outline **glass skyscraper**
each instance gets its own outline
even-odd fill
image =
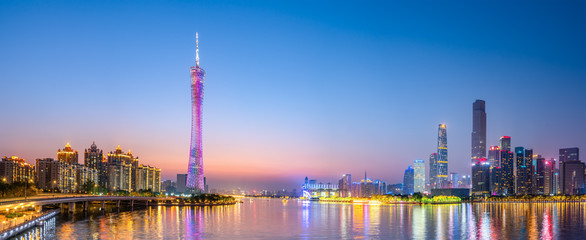
[[[473,104],[473,123],[471,153],[471,159],[472,163],[475,163],[477,159],[486,158],[486,122],[485,101],[481,100],[476,100]]]
[[[441,188],[446,187],[447,182],[448,178],[448,159],[447,136],[447,130],[445,124],[439,124],[438,131],[438,144],[437,148],[438,152],[437,171],[436,180],[436,188]]]
[[[425,165],[424,160],[419,159],[414,161],[414,192],[418,192],[423,193],[425,190]]]

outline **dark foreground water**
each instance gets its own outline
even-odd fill
[[[243,199],[244,203],[231,206],[205,207],[153,207],[143,210],[107,214],[95,213],[88,216],[60,216],[53,224],[33,229],[18,239],[493,239],[586,239],[586,203],[539,203],[527,204],[513,203],[430,205],[376,205],[338,204],[291,200],[285,203],[277,199]]]

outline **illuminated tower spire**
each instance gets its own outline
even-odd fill
[[[199,67],[199,55],[198,40],[198,34],[196,31],[196,67]]]

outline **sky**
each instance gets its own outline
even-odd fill
[[[162,168],[162,178],[176,180],[177,173],[186,173],[188,164],[191,112],[189,67],[195,65],[195,32],[199,33],[200,65],[206,72],[203,117],[204,172],[212,189],[270,190],[299,188],[305,176],[324,182],[337,182],[342,174],[350,173],[357,182],[367,171],[368,177],[393,183],[402,182],[403,172],[416,159],[428,160],[430,154],[436,152],[438,123],[447,124],[449,171],[470,175],[472,104],[478,98],[486,101],[488,145],[496,145],[500,136],[512,136],[512,145],[528,147],[547,158],[557,158],[559,148],[572,147],[586,148],[586,34],[584,30],[586,3],[580,1],[559,3],[551,1],[481,2],[477,3],[466,1],[399,3],[390,1],[15,1],[0,1],[0,156],[19,156],[33,164],[36,158],[56,157],[56,152],[68,142],[81,153],[94,142],[105,151],[113,151],[117,145],[139,157],[141,163]]]

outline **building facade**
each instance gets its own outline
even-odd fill
[[[438,152],[437,170],[436,181],[436,188],[442,188],[446,187],[448,180],[448,154],[447,133],[447,129],[445,124],[439,124],[438,131],[438,148],[437,146]]]
[[[438,161],[438,155],[437,153],[433,153],[430,155],[429,162],[429,180],[431,190],[436,188],[437,177]]]
[[[424,193],[425,191],[425,165],[424,160],[419,159],[414,161],[413,169],[414,173],[414,192]]]
[[[490,195],[490,163],[485,159],[480,158],[472,166],[472,195],[478,197],[484,197]]]
[[[414,169],[411,167],[413,166],[407,166],[409,167],[405,170],[403,184],[403,194],[408,195],[412,195],[414,192]]]
[[[72,149],[72,148],[68,141],[65,146],[63,150],[59,149],[58,148],[57,158],[59,161],[64,162],[70,164],[78,164],[78,151]]]
[[[472,142],[472,147],[471,151],[472,155],[471,157],[472,163],[475,163],[477,159],[486,158],[486,122],[485,101],[481,100],[476,100],[473,104],[473,119]]]
[[[54,191],[58,189],[59,178],[60,174],[60,162],[55,160],[51,158],[47,158],[43,159],[36,159],[37,181],[37,185],[39,189],[46,190],[52,190]]]
[[[84,154],[84,165],[89,168],[98,171],[98,179],[97,184],[102,187],[107,187],[108,171],[107,173],[108,167],[108,163],[101,149],[98,149],[97,145],[93,142],[89,149],[85,149]]]
[[[25,159],[22,159],[16,156],[8,157],[5,156],[0,163],[0,177],[3,183],[24,182],[32,182],[36,179],[35,174],[35,167],[32,165],[25,162]]]

